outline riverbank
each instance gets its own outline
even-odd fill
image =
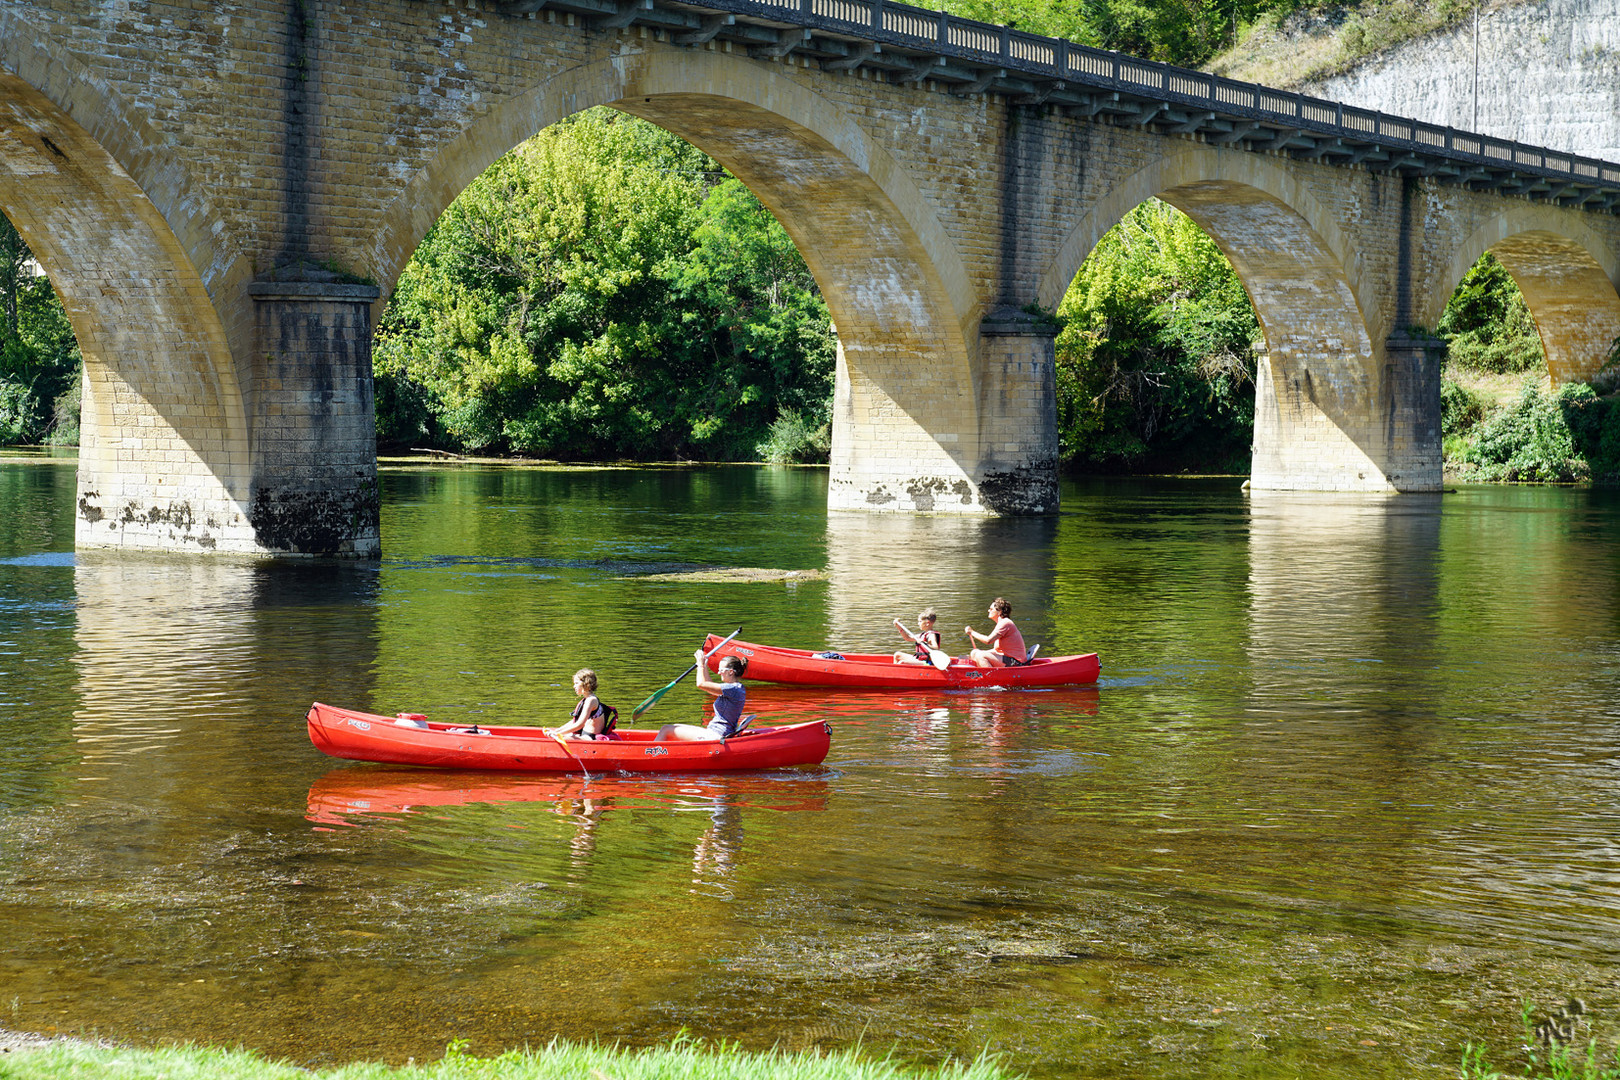
[[[665,1046],[639,1050],[556,1041],[542,1050],[511,1051],[490,1059],[468,1055],[460,1044],[452,1043],[440,1061],[394,1067],[380,1062],[357,1062],[331,1069],[311,1070],[283,1062],[269,1061],[251,1052],[191,1046],[145,1050],[59,1038],[52,1039],[0,1030],[0,1075],[9,1080],[58,1080],[93,1077],[103,1080],[147,1080],[154,1077],[207,1077],[211,1080],[281,1080],[323,1078],[338,1080],[529,1080],[590,1080],[610,1076],[617,1080],[647,1080],[675,1076],[704,1080],[1006,1080],[1014,1076],[988,1057],[969,1063],[948,1062],[937,1068],[912,1068],[853,1052],[753,1053],[678,1036]]]

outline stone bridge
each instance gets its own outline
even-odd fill
[[[379,547],[369,336],[377,309],[426,230],[474,177],[523,139],[585,107],[609,105],[666,127],[716,158],[760,196],[796,241],[824,292],[839,336],[830,506],[975,514],[1051,512],[1058,505],[1051,312],[1097,239],[1135,205],[1155,195],[1191,215],[1233,261],[1265,331],[1251,482],[1258,489],[1435,491],[1441,483],[1438,357],[1414,327],[1432,326],[1463,273],[1487,250],[1498,254],[1526,293],[1556,379],[1590,376],[1620,329],[1620,168],[1149,63],[879,0],[225,0],[0,0],[0,202],[56,284],[86,358],[77,530],[80,545],[374,555]]]

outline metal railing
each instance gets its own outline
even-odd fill
[[[696,6],[855,37],[916,54],[957,59],[976,66],[992,65],[1036,82],[1056,81],[1075,89],[1111,90],[1234,118],[1257,120],[1300,129],[1314,136],[1374,142],[1497,169],[1508,167],[1584,181],[1587,186],[1620,185],[1620,165],[1396,116],[1054,39],[887,0],[686,0]]]

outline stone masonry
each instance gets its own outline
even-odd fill
[[[1195,218],[1234,262],[1265,332],[1252,484],[1257,488],[1426,491],[1441,485],[1438,382],[1421,327],[1432,326],[1461,276],[1485,250],[1496,250],[1521,281],[1558,378],[1589,376],[1620,329],[1620,220],[1420,178],[1253,151],[986,94],[960,93],[926,78],[900,83],[860,67],[836,72],[802,56],[752,57],[722,41],[683,45],[644,25],[610,30],[552,10],[514,17],[466,0],[0,0],[0,201],[57,285],[87,358],[78,530],[80,544],[237,551],[376,554],[378,525],[369,356],[373,317],[423,234],[472,179],[523,139],[583,108],[609,105],[666,127],[715,157],[760,196],[797,242],[826,297],[840,336],[830,501],[833,508],[968,514],[1053,512],[1057,504],[1052,311],[1098,238],[1141,200],[1159,196]]]

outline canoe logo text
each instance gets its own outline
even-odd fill
[[[667,755],[668,751],[662,747],[655,746],[645,750],[645,754],[648,756],[656,756]]]
[[[747,648],[738,647],[734,649],[736,653],[748,656],[754,656],[754,650]]]
[[[347,723],[352,726],[363,731],[369,731],[371,725],[369,722],[352,718],[345,718]]]

